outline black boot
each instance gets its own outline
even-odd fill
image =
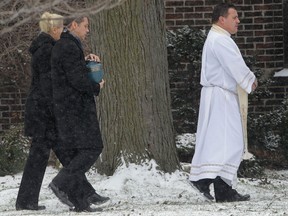
[[[52,181],[49,185],[49,187],[60,201],[64,204],[69,205],[67,206],[72,207],[74,206],[72,202],[69,199],[67,194],[59,189],[57,185]]]
[[[247,195],[242,195],[240,194],[230,186],[221,179],[221,177],[217,177],[214,181],[214,186],[215,196],[216,202],[233,202],[242,201],[246,201],[250,200],[250,195],[246,194]]]
[[[95,192],[95,193],[88,197],[87,200],[90,204],[94,204],[97,205],[102,204],[106,202],[110,199],[109,197],[105,197],[100,195]]]
[[[210,190],[209,188],[210,184],[214,181],[211,179],[200,179],[202,180],[195,181],[191,181],[192,185],[206,198],[210,200],[212,200],[215,198],[210,194]]]
[[[249,201],[250,199],[250,195],[248,194],[242,195],[238,193],[235,189],[232,189],[230,193],[230,197],[227,200],[227,202],[231,202],[244,201]]]

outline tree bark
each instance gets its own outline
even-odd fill
[[[168,71],[164,9],[164,1],[154,0],[128,0],[122,5],[111,10],[101,12],[90,18],[90,26],[91,48],[93,52],[101,56],[105,73],[104,77],[105,85],[97,99],[97,106],[104,145],[104,149],[97,167],[99,172],[111,175],[120,164],[142,163],[148,159],[154,159],[162,171],[171,172],[179,168],[179,162],[177,156],[174,135],[170,101],[170,93]],[[94,0],[85,0],[90,4]]]

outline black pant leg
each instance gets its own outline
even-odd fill
[[[71,170],[78,170],[79,172],[78,178],[81,183],[81,186],[83,194],[84,199],[86,199],[90,196],[95,193],[95,189],[93,187],[89,182],[85,174],[97,160],[102,151],[102,147],[98,149],[80,149],[78,154],[69,165],[70,172],[75,172]]]
[[[53,148],[53,150],[55,154],[64,168],[67,167],[76,155],[78,151],[76,150],[78,149],[71,149],[57,148]],[[69,174],[70,173],[66,173],[66,169],[64,169],[62,168],[57,175],[53,180],[54,183],[63,191],[67,191],[69,187],[69,186],[66,185],[67,179],[66,179]]]
[[[33,205],[38,206],[39,195],[43,179],[48,162],[49,157],[50,153],[49,141],[42,138],[33,138],[32,142],[27,160],[25,166],[22,178],[20,185],[16,202],[16,205],[24,207],[28,205]]]
[[[74,149],[68,150],[66,149],[57,148],[53,149],[57,157],[63,166],[63,167],[67,167],[70,163],[72,159],[73,158],[74,158],[77,153],[78,155],[78,149]],[[83,182],[82,189],[83,189],[85,194],[87,194],[88,197],[94,194],[95,193],[95,189],[93,187],[88,181],[86,177],[85,172],[82,176],[82,184]],[[95,149],[92,154],[95,154],[96,160],[97,160],[102,151],[102,148],[98,148],[100,149]],[[64,182],[63,181],[58,178],[58,181]],[[89,170],[88,168],[87,172]],[[58,183],[56,182],[55,182],[56,184]],[[90,166],[91,167],[93,164]]]
[[[63,162],[63,166],[64,166],[58,174],[52,181],[58,186],[60,190],[64,191],[68,196],[70,201],[74,204],[75,208],[80,210],[86,208],[90,205],[87,201],[87,194],[92,195],[90,194],[95,192],[95,191],[91,184],[88,181],[85,174],[91,167],[95,162],[100,154],[97,149],[55,149],[55,152],[61,163]]]

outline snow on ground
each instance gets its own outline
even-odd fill
[[[239,179],[239,183],[236,189],[241,193],[249,193],[251,196],[251,200],[247,202],[221,203],[208,202],[191,187],[188,181],[188,172],[178,171],[171,174],[163,173],[157,170],[157,166],[153,160],[140,165],[130,164],[128,167],[124,165],[117,170],[113,176],[104,176],[92,171],[88,173],[87,177],[98,193],[111,198],[109,202],[102,205],[103,211],[95,213],[78,213],[69,211],[69,208],[59,201],[48,187],[48,185],[59,170],[49,167],[47,168],[40,194],[39,205],[46,205],[46,209],[42,211],[15,211],[15,203],[19,185],[22,177],[22,173],[12,176],[0,177],[0,216],[10,216],[31,215],[52,216],[56,215],[67,216],[97,215],[110,216],[218,216],[288,216],[288,171],[266,171],[267,178],[259,179]],[[178,137],[176,142],[178,147],[188,148],[194,148],[195,142],[195,134],[185,134]],[[190,164],[182,164],[185,170],[189,170]],[[213,193],[213,186],[210,191]]]
[[[49,183],[59,170],[49,167],[47,168],[40,196],[39,205],[46,205],[46,209],[42,211],[16,211],[14,206],[22,173],[12,176],[0,177],[0,215],[7,216],[30,215],[59,215],[63,216],[96,215],[111,216],[109,215],[130,216],[189,216],[209,216],[213,215],[222,216],[249,216],[288,215],[288,171],[267,171],[267,179],[258,180],[248,179],[240,179],[237,188],[240,193],[249,193],[251,196],[251,200],[247,202],[221,203],[208,202],[191,187],[187,181],[188,173],[177,171],[171,174],[165,174],[157,170],[155,162],[151,161],[140,166],[132,164],[127,167],[120,167],[114,175],[110,177],[105,176],[94,173],[89,173],[87,177],[99,194],[110,196],[111,201],[102,205],[104,212],[90,213],[77,213],[69,211],[69,208],[59,202],[52,192],[48,188]]]

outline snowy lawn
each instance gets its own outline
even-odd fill
[[[96,173],[89,173],[88,178],[99,194],[110,196],[111,201],[102,205],[104,212],[90,213],[77,213],[69,211],[69,208],[60,203],[47,186],[58,171],[48,166],[42,187],[39,204],[46,206],[46,210],[40,211],[15,211],[15,202],[22,173],[12,176],[0,177],[0,215],[7,216],[30,215],[96,215],[111,216],[109,215],[130,216],[138,215],[147,216],[157,215],[166,216],[209,216],[213,215],[222,216],[247,216],[288,215],[288,171],[267,171],[267,180],[239,179],[237,190],[241,193],[249,193],[251,196],[251,200],[247,202],[221,203],[208,202],[191,187],[187,181],[188,174],[180,171],[170,174],[164,174],[158,171],[154,162],[152,161],[141,166],[133,165],[133,164],[128,167],[120,167],[114,175],[110,177],[103,176]]]

